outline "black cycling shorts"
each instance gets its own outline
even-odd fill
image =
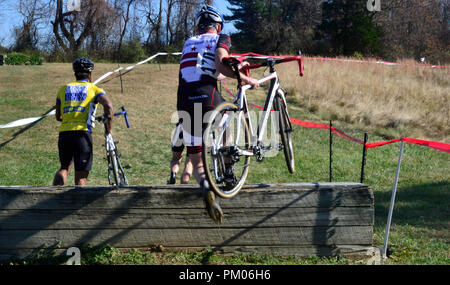
[[[184,132],[183,136],[183,140],[189,154],[194,154],[202,151],[202,136],[207,124],[204,121],[204,115],[213,110],[216,106],[225,101],[221,95],[217,88],[217,81],[212,82],[201,82],[181,84],[178,89],[178,99],[177,106],[179,118],[183,118],[182,127]]]
[[[59,156],[62,169],[68,169],[73,162],[74,164],[75,171],[90,171],[92,166],[93,156],[92,137],[89,132],[81,131],[66,131],[64,132],[60,132],[58,142]]]
[[[176,125],[175,133],[174,134],[172,140],[172,151],[175,152],[183,152],[184,148],[183,133],[181,126],[181,124],[182,120],[180,118],[180,120]]]

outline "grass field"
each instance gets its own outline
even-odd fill
[[[334,126],[362,140],[364,131],[368,131],[369,143],[403,135],[449,142],[449,105],[448,98],[450,83],[448,70],[435,70],[429,71],[386,66],[364,67],[360,65],[307,62],[305,78],[295,78],[295,64],[280,67],[280,79],[291,95],[289,99],[291,116],[303,120],[326,123],[332,118]],[[123,95],[118,78],[101,85],[116,107],[125,106],[129,114],[131,128],[127,129],[121,116],[114,123],[114,133],[119,142],[123,163],[131,168],[125,169],[131,185],[165,184],[169,174],[171,132],[174,126],[173,115],[176,105],[178,66],[147,64],[139,67],[123,77]],[[387,264],[450,264],[449,253],[450,203],[449,170],[450,162],[448,154],[425,147],[406,144],[389,243],[394,252]],[[32,126],[0,130],[0,185],[50,185],[58,167],[57,136],[58,123],[51,115]],[[54,106],[57,88],[73,79],[71,64],[45,64],[41,66],[1,66],[0,71],[0,124],[23,118],[39,116]],[[282,153],[250,167],[247,183],[304,182],[320,182],[329,180],[328,148],[329,136],[328,130],[310,129],[295,126],[293,137],[297,172],[292,176],[287,171]],[[368,150],[365,181],[375,192],[375,213],[374,246],[382,247],[385,226],[400,144],[392,144]],[[98,249],[90,249],[81,255],[90,257],[82,261],[88,264],[201,264],[210,252],[188,253],[125,252],[109,247]],[[334,136],[334,181],[359,181],[363,146]],[[207,261],[213,264],[357,264],[357,261],[345,258],[284,258],[273,256],[225,256],[215,255]],[[106,163],[103,159],[103,127],[98,125],[94,131],[94,163],[88,185],[107,185]],[[249,101],[262,105],[264,101],[264,87],[249,93]],[[118,66],[113,64],[96,64],[94,79]],[[229,79],[226,86],[233,90],[235,83]],[[431,96],[418,103],[413,103],[421,96]],[[73,185],[73,174],[71,174],[67,185]],[[224,99],[232,100],[223,90]],[[396,107],[403,111],[394,116]],[[383,86],[388,83],[389,88],[383,92]],[[372,115],[362,116],[372,111]]]

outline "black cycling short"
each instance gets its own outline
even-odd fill
[[[184,145],[183,136],[183,132],[180,125],[182,121],[182,119],[180,119],[180,120],[176,125],[176,127],[174,135],[172,139],[172,151],[175,152],[183,152],[185,146]]]
[[[203,119],[205,114],[210,111],[214,110],[215,107],[225,101],[221,95],[217,88],[217,81],[200,81],[200,82],[180,84],[178,91],[178,99],[177,106],[179,118],[183,118],[182,126],[184,131],[188,133],[188,137],[184,136],[184,141],[187,148],[187,152],[191,154],[197,153],[202,151],[202,145],[201,140],[203,133],[207,126]]]
[[[58,142],[59,156],[62,169],[68,169],[73,162],[74,164],[75,171],[90,171],[92,166],[93,156],[92,137],[90,133],[85,131],[66,131],[64,132],[60,132]]]

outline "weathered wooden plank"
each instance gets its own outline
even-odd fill
[[[65,187],[60,188],[51,187],[47,190],[38,188],[31,188],[25,189],[10,187],[0,187],[0,209],[78,209],[88,206],[100,209],[159,208],[203,208],[199,187],[195,185],[181,185],[174,188],[162,187],[130,187],[118,189],[111,187],[87,187],[83,188]],[[249,185],[238,195],[240,199],[221,199],[222,208],[264,208],[271,207],[275,208],[292,207],[336,207],[373,206],[373,193],[367,190],[367,186],[360,184],[354,184],[354,189],[347,184],[338,185],[334,189],[330,183],[319,183],[315,186],[308,184],[292,184],[262,185],[260,189],[257,185]]]
[[[36,248],[58,244],[63,248],[90,244],[95,246],[100,245],[112,244],[116,247],[147,247],[153,244],[158,244],[171,247],[191,247],[240,246],[274,245],[285,246],[312,245],[333,245],[340,244],[349,245],[353,244],[362,245],[369,245],[372,241],[372,226],[320,227],[285,227],[263,228],[226,228],[206,229],[202,228],[188,229],[141,229],[136,225],[124,230],[112,229],[97,229],[83,230],[79,229],[63,230],[3,230],[0,236],[0,249]]]
[[[216,227],[203,209],[159,209],[112,209],[104,210],[90,209],[68,210],[44,210],[40,209],[10,210],[0,210],[0,230],[17,229],[29,230],[34,229],[88,229],[92,228],[127,229],[130,225],[139,224],[139,228],[171,228],[194,227]],[[300,213],[297,208],[289,207],[284,209],[263,208],[249,209],[238,209],[234,208],[224,209],[225,218],[222,228],[231,227],[272,227],[295,226],[335,226],[358,225],[373,225],[373,208],[367,207],[310,208],[302,208]]]
[[[294,183],[269,185],[265,184],[248,185],[234,199],[220,199],[225,215],[224,225],[216,226],[206,214],[199,188],[195,185],[132,186],[119,189],[111,187],[0,187],[0,258],[58,244],[61,249],[73,246],[109,244],[118,248],[144,248],[158,243],[167,248],[183,250],[213,248],[225,252],[249,252],[274,253],[292,255],[331,255],[347,252],[357,252],[362,248],[372,246],[374,212],[373,205],[373,192],[365,185],[357,183]]]

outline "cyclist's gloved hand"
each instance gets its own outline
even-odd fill
[[[105,136],[105,137],[109,134],[111,134],[111,136],[114,136],[113,131],[111,130],[108,132],[106,129],[104,134]]]
[[[258,88],[259,86],[258,80],[254,78],[248,77],[244,79],[243,77],[243,79],[246,84],[248,84],[252,85],[252,88]]]
[[[250,64],[249,62],[245,61],[241,62],[238,66],[238,69],[242,72],[248,77],[250,76],[250,70],[248,69],[244,69],[243,71],[243,69],[245,66],[249,66]]]

